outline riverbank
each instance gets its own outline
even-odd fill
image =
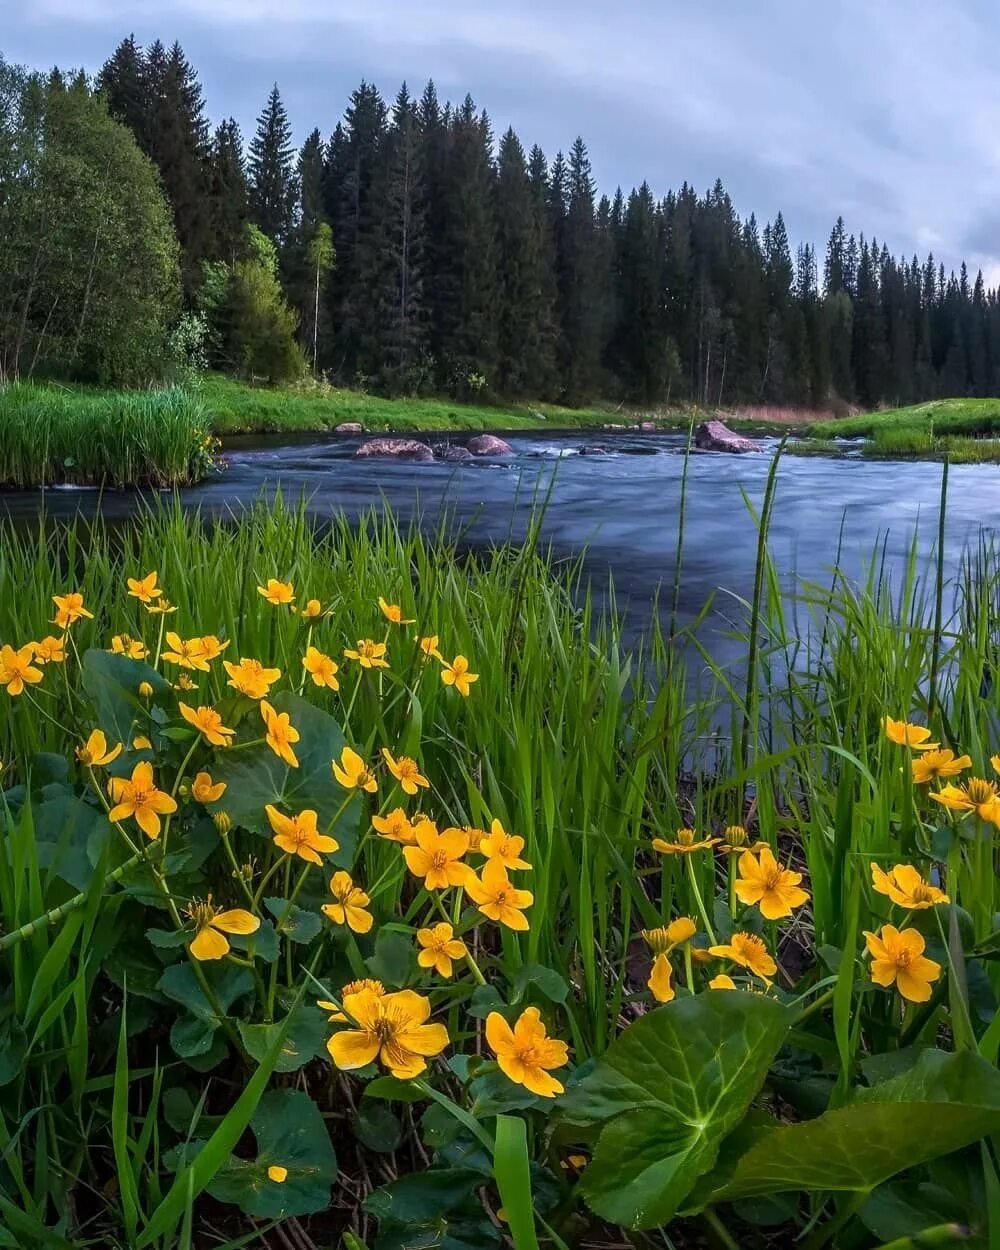
[[[903,459],[948,460],[953,463],[1000,463],[1000,398],[960,398],[940,400],[888,410],[865,413],[837,420],[814,422],[806,428],[810,440],[794,449],[797,454],[827,454],[836,439],[865,439],[859,453],[873,459]]]

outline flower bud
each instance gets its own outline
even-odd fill
[[[150,698],[154,693],[152,685],[148,681],[144,681],[139,684],[138,691],[139,695],[144,698]]]
[[[232,826],[232,822],[228,813],[224,810],[219,810],[212,814],[212,819],[218,831],[222,835],[227,835]]]

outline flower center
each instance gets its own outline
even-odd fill
[[[442,850],[437,850],[431,856],[431,860],[432,866],[436,869],[441,870],[445,868],[449,862],[449,858],[446,852]]]
[[[783,875],[783,870],[779,867],[775,867],[768,872],[764,877],[762,883],[765,889],[769,891],[776,889],[781,883]]]

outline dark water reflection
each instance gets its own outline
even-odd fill
[[[684,441],[681,435],[590,432],[544,436],[511,436],[515,456],[458,463],[409,463],[353,458],[359,438],[326,436],[233,439],[226,447],[227,470],[217,479],[180,493],[184,504],[221,515],[280,490],[289,502],[303,496],[320,519],[339,512],[353,518],[384,501],[402,518],[432,528],[447,513],[465,528],[467,543],[522,542],[538,497],[549,494],[542,534],[560,556],[587,550],[587,567],[597,588],[611,575],[634,637],[647,624],[658,589],[666,587],[659,610],[666,613],[674,568]],[[913,535],[925,560],[936,538],[941,468],[935,464],[788,457],[780,465],[771,549],[786,582],[828,580],[843,523],[842,567],[850,576],[859,576],[878,542],[885,540],[888,570],[899,578]],[[720,659],[738,661],[740,648],[724,638],[727,614],[741,615],[733,596],[746,599],[752,593],[756,532],[741,493],[760,507],[771,454],[739,456],[696,455],[690,465],[681,604],[682,623],[692,622],[709,596],[718,591],[715,611],[702,629],[706,644]],[[968,539],[1000,525],[1000,468],[959,465],[951,471],[946,547],[948,574],[954,575]],[[109,520],[129,515],[140,503],[136,494],[51,490],[0,494],[0,506],[17,519],[35,518],[41,509],[58,518],[100,510]]]

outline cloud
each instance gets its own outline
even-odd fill
[[[993,56],[1000,19],[988,0],[879,0],[840,0],[834,5],[803,5],[800,0],[719,0],[696,6],[685,0],[636,0],[612,10],[603,0],[421,0],[366,0],[366,4],[305,0],[33,0],[29,11],[6,15],[4,45],[11,59],[96,66],[128,28],[142,39],[179,37],[201,74],[213,117],[234,113],[248,130],[272,81],[278,79],[298,132],[332,129],[352,87],[364,76],[392,95],[404,77],[416,91],[432,75],[442,96],[461,97],[468,90],[490,113],[498,132],[512,123],[527,145],[538,140],[550,155],[581,132],[588,141],[596,177],[604,190],[648,180],[657,195],[687,180],[702,190],[720,176],[742,212],[765,220],[782,208],[793,237],[822,245],[835,216],[902,253],[933,251],[952,266],[966,253],[993,273],[1000,268],[1000,221],[993,208],[1000,165],[1000,71]]]

